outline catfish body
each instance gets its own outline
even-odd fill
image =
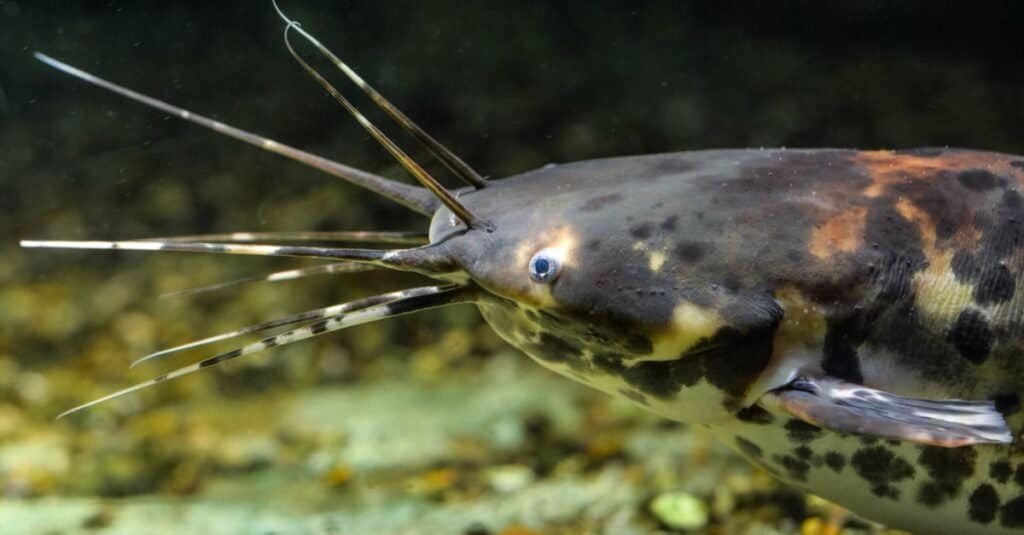
[[[835,150],[750,150],[694,152],[589,161],[551,167],[493,183],[495,187],[463,198],[471,210],[494,217],[497,228],[519,225],[528,234],[572,241],[572,266],[551,286],[549,300],[527,298],[499,285],[495,292],[511,298],[482,301],[482,313],[499,334],[549,368],[615,395],[624,396],[670,419],[709,424],[742,454],[779,477],[892,526],[928,532],[994,532],[1024,528],[1024,487],[1011,476],[1024,462],[1016,445],[981,444],[950,448],[822,429],[758,401],[798,377],[830,378],[920,400],[990,400],[1006,418],[1014,438],[1020,435],[1022,421],[1017,412],[1024,381],[1021,371],[1022,320],[1022,262],[1024,157],[964,150],[922,149],[904,152]],[[473,277],[486,287],[489,269],[495,279],[508,279],[501,267],[487,267]],[[511,216],[503,220],[491,198]],[[499,187],[509,194],[484,196]]]

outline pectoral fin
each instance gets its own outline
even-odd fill
[[[887,392],[831,378],[798,378],[782,388],[768,392],[761,398],[760,403],[767,408],[787,413],[810,424],[841,433],[859,434],[945,447],[955,447],[986,443],[1011,443],[1013,437],[1002,415],[991,401],[942,400],[936,401],[898,396]]]

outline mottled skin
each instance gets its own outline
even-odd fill
[[[1024,421],[1016,414],[1024,384],[1020,354],[1024,292],[1017,291],[1024,268],[1024,198],[1024,157],[964,150],[922,149],[913,151],[779,150],[705,151],[589,161],[549,167],[498,181],[459,197],[470,211],[492,224],[491,230],[462,230],[443,208],[434,218],[430,235],[486,293],[477,303],[486,319],[500,335],[547,367],[612,394],[624,396],[669,419],[709,425],[742,454],[779,477],[891,526],[924,532],[991,533],[1024,529],[1024,457],[1017,444],[944,448],[833,433],[759,407],[763,393],[784,386],[797,375],[830,376],[901,395],[931,399],[995,400],[1017,437]],[[548,247],[563,258],[563,271],[552,284],[535,283],[526,274],[531,255]]]

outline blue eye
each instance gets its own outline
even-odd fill
[[[559,273],[561,266],[559,260],[551,254],[547,250],[543,250],[534,255],[529,262],[529,273],[532,280],[539,283],[549,283],[553,281]]]

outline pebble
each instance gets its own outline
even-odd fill
[[[489,469],[486,476],[489,486],[497,492],[506,493],[518,491],[528,486],[535,478],[534,474],[532,469],[524,465],[500,465]]]
[[[667,527],[675,529],[692,530],[700,529],[706,525],[709,519],[709,515],[707,506],[702,499],[689,493],[681,492],[668,492],[655,496],[650,505],[650,511],[658,521]]]

